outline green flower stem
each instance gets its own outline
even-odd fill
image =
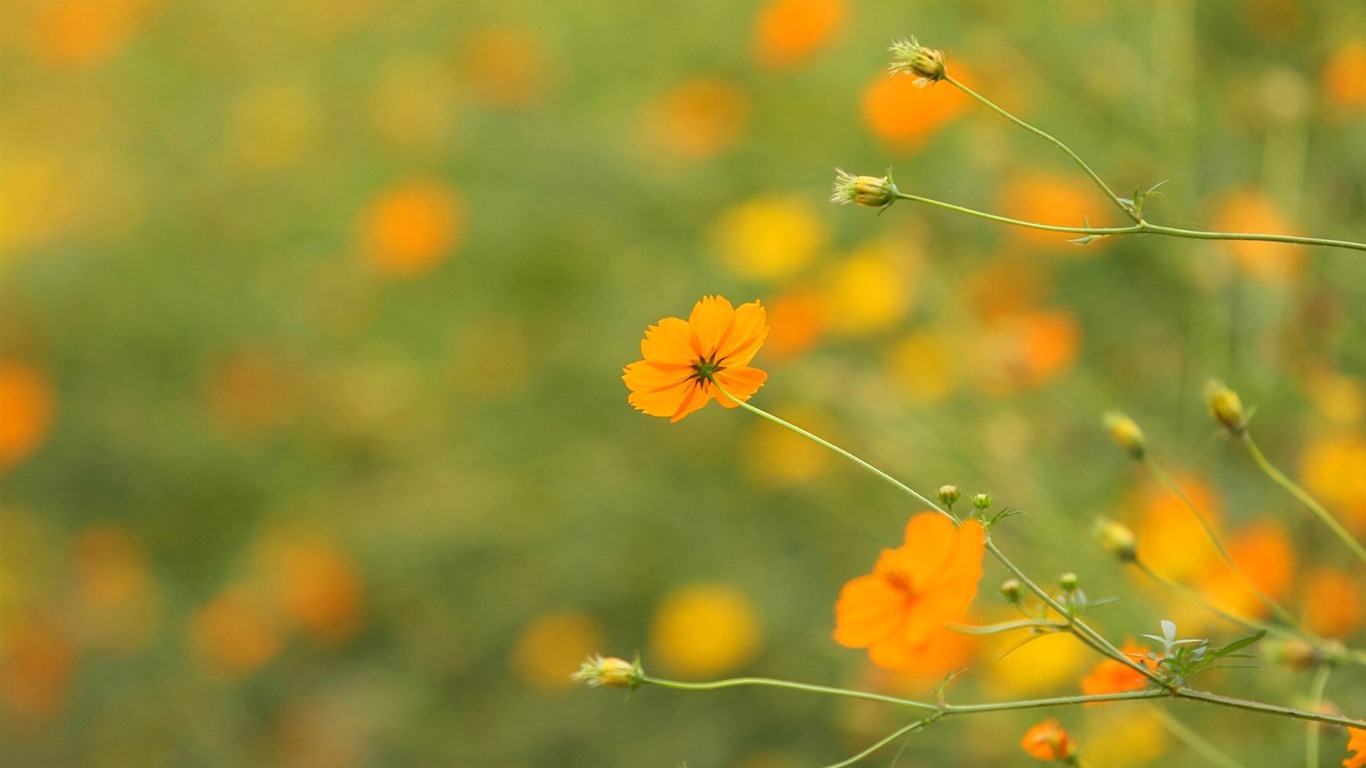
[[[1162,707],[1152,706],[1152,710],[1165,728],[1188,747],[1207,761],[1210,765],[1222,768],[1246,768],[1242,764],[1230,757],[1203,737],[1197,732],[1166,712]]]
[[[849,452],[801,428],[733,396],[717,385],[716,389],[739,406],[756,415],[778,425],[788,429],[805,438],[851,461],[924,504],[933,510],[957,522],[954,516],[929,499],[890,475]]]
[[[1286,625],[1297,626],[1299,622],[1274,600],[1254,584],[1233,561],[1206,518],[1179,485],[1149,455],[1145,454],[1142,461],[1161,485],[1180,499],[1185,506],[1197,520],[1206,536],[1228,568],[1244,587],[1250,591],[1267,609]]]
[[[1153,234],[1192,239],[1282,242],[1303,245],[1315,245],[1366,251],[1366,243],[1298,236],[1255,233],[1233,233],[1192,230],[1153,224],[1143,220],[1126,227],[1078,227],[1045,224],[998,215],[899,191],[894,192],[895,198],[921,203],[996,222],[1040,230],[1096,237],[1111,236]]]
[[[669,689],[688,691],[712,691],[738,687],[769,687],[887,703],[934,713],[937,717],[1069,706],[1082,704],[1175,698],[1204,702],[1247,711],[1290,717],[1307,721],[1356,728],[1366,728],[1366,721],[1337,714],[1315,712],[1226,696],[1184,687],[1176,687],[1168,690],[1152,688],[1138,691],[1090,695],[1085,694],[967,705],[939,704],[848,689],[843,689],[769,678],[746,677],[700,682],[684,682],[644,675],[640,679],[641,683]]]
[[[1366,562],[1366,549],[1332,515],[1304,490],[1273,466],[1262,453],[1252,438],[1250,432],[1244,428],[1241,434],[1241,439],[1254,461],[1263,472],[1317,516],[1362,562]]]
[[[1023,619],[1014,621],[1004,622],[988,625],[968,625],[950,624],[948,628],[959,633],[974,635],[985,635],[1025,628],[1049,631],[1053,632],[1067,630],[1070,626],[1064,622],[1056,622],[1034,619]]]
[[[823,767],[827,768],[846,768],[857,763],[863,759],[871,755],[904,735],[920,730],[938,719],[938,714],[931,717],[916,721],[897,730],[855,755],[845,760]]]
[[[1321,664],[1316,671],[1311,685],[1308,705],[1316,710],[1322,702],[1328,679],[1331,672],[1331,665]],[[1320,739],[1321,725],[1311,721],[1307,726],[1306,755],[1306,768],[1315,768],[1319,767]]]
[[[1059,139],[1008,112],[989,99],[979,94],[951,76],[946,74],[943,80],[1022,128],[1050,142],[1072,158],[1110,199],[1118,207],[1130,218],[1137,222],[1141,222],[1141,217],[1128,205],[1124,203],[1083,159]]]

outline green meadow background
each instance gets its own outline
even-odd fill
[[[1366,5],[1336,1],[1084,2],[634,1],[14,0],[0,14],[0,766],[356,766],[814,768],[847,758],[912,717],[891,707],[752,687],[712,693],[586,690],[568,678],[590,652],[640,659],[650,673],[686,679],[757,675],[930,698],[944,672],[966,666],[948,693],[958,703],[1072,694],[1097,659],[1068,638],[992,638],[952,650],[917,676],[888,676],[830,638],[840,585],[868,570],[918,507],[875,478],[745,413],[712,406],[675,424],[633,412],[619,377],[648,325],[714,294],[767,306],[772,338],[754,361],[770,378],[753,402],[835,441],[928,494],[947,482],[1025,511],[997,528],[996,541],[1043,584],[1073,570],[1091,598],[1119,597],[1092,617],[1117,643],[1176,619],[1185,635],[1227,642],[1242,634],[1120,570],[1090,535],[1096,517],[1120,519],[1139,530],[1141,551],[1189,585],[1240,606],[1184,515],[1104,434],[1099,415],[1119,407],[1145,427],[1154,454],[1217,519],[1241,562],[1321,633],[1364,645],[1363,568],[1207,419],[1201,390],[1212,376],[1240,391],[1267,455],[1366,535],[1366,258],[1354,251],[1132,238],[1080,246],[905,202],[883,212],[828,204],[834,169],[893,175],[905,192],[1062,225],[1115,223],[1115,211],[1059,151],[948,91],[886,78],[887,44],[909,35],[948,52],[950,72],[1071,144],[1121,193],[1167,181],[1146,212],[1157,223],[1366,240]],[[1249,767],[1302,763],[1305,727],[1292,721],[1173,703],[1052,710],[1099,766],[1208,765],[1169,730],[1175,719]],[[1039,712],[948,719],[875,755],[866,765],[1031,765],[1017,741]],[[1265,653],[1201,683],[1237,695],[1302,705],[1311,681]],[[1326,683],[1332,707],[1366,716],[1366,673],[1345,666]],[[989,562],[972,620],[1014,618],[996,592],[1004,571]],[[1342,761],[1346,734],[1324,729],[1322,766]]]

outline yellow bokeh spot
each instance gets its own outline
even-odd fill
[[[231,142],[235,153],[248,167],[258,170],[277,170],[294,166],[315,145],[322,122],[321,110],[310,90],[301,82],[276,81],[258,84],[239,95],[233,105]]]
[[[905,337],[890,349],[887,356],[888,369],[901,390],[910,401],[916,404],[925,405],[940,402],[952,392],[958,383],[959,369],[957,357],[952,340],[945,334],[928,330],[918,330]]]
[[[407,56],[387,63],[380,72],[370,99],[370,121],[379,136],[392,144],[417,149],[438,150],[450,140],[454,127],[455,106],[453,76],[448,65],[436,57]]]
[[[765,421],[758,421],[753,426],[745,446],[746,468],[754,479],[762,484],[776,486],[790,486],[799,485],[822,477],[829,469],[833,455],[828,450],[789,430]],[[779,408],[789,420],[829,439],[835,439],[833,428],[814,410],[798,408]]]
[[[1300,476],[1308,490],[1322,503],[1339,516],[1342,523],[1357,533],[1366,532],[1366,466],[1366,435],[1356,432],[1318,438],[1307,445],[1300,462]]]
[[[540,616],[524,628],[513,651],[511,661],[514,672],[522,682],[531,687],[542,690],[557,690],[571,688],[578,684],[570,677],[587,657],[602,650],[604,633],[598,622],[589,615],[574,611],[558,611]]]
[[[724,211],[712,226],[712,243],[721,263],[736,275],[745,278],[774,280],[792,275],[810,263],[826,243],[828,235],[826,226],[811,204],[802,198],[775,195],[754,198],[740,203]]]
[[[825,293],[828,323],[832,331],[852,335],[875,332],[894,326],[905,314],[913,302],[912,275],[916,265],[915,255],[911,252],[893,248],[885,243],[873,243],[861,248],[830,267],[824,279],[819,282]]]
[[[1078,737],[1087,764],[1117,768],[1136,768],[1140,766],[1156,765],[1155,761],[1165,753],[1168,741],[1168,734],[1157,714],[1126,707],[1123,711],[1097,708],[1098,714]]]
[[[1361,423],[1366,414],[1366,385],[1359,379],[1327,371],[1311,371],[1306,377],[1305,385],[1308,398],[1323,419],[1334,425],[1349,426]]]
[[[1085,646],[1068,634],[1060,633],[1042,636],[1020,645],[1027,636],[1022,633],[1005,633],[986,640],[983,656],[989,660],[989,677],[987,684],[996,698],[1020,697],[1069,688],[1075,689],[1086,665],[1093,660]]]
[[[722,584],[700,583],[681,588],[667,595],[659,607],[651,629],[652,661],[672,674],[688,677],[705,677],[727,672],[750,660],[758,649],[760,630],[752,604],[743,594],[731,587]]]

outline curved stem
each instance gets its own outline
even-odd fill
[[[969,625],[949,624],[948,629],[964,634],[983,635],[1028,628],[1044,630],[1056,632],[1068,629],[1069,625],[1064,622],[1056,622],[1034,619],[1024,619],[987,625]]]
[[[912,723],[897,730],[855,755],[845,760],[823,767],[827,768],[846,768],[881,749],[888,744],[907,734],[923,728],[938,719],[938,714]]]
[[[1243,765],[1224,753],[1194,730],[1166,712],[1163,708],[1153,705],[1151,707],[1164,727],[1186,746],[1206,760],[1211,765],[1220,766],[1220,768],[1245,768]]]
[[[1153,234],[1191,239],[1281,242],[1302,245],[1313,245],[1366,251],[1366,243],[1320,238],[1286,235],[1255,233],[1233,233],[1193,230],[1153,224],[1146,221],[1140,221],[1133,225],[1122,227],[1081,227],[1044,224],[990,213],[925,197],[898,191],[893,192],[895,198],[929,205],[995,222],[1039,230],[1095,237]]]
[[[1250,592],[1272,613],[1281,621],[1290,626],[1298,625],[1297,620],[1277,602],[1265,593],[1243,573],[1225,549],[1210,523],[1178,484],[1146,453],[1142,460],[1161,485],[1179,498],[1184,505],[1197,520],[1206,536],[1228,568],[1244,587]]]
[[[1253,440],[1249,431],[1244,428],[1240,437],[1258,467],[1275,482],[1299,501],[1319,518],[1362,562],[1366,562],[1366,549],[1334,517],[1303,489],[1292,481],[1267,460]]]
[[[1248,711],[1290,717],[1307,721],[1356,728],[1366,728],[1366,721],[1337,714],[1316,712],[1232,697],[1184,687],[1167,689],[1151,688],[1139,691],[1090,695],[1085,694],[967,705],[938,704],[871,693],[767,678],[734,678],[703,682],[683,682],[643,675],[640,683],[678,690],[708,691],[747,686],[772,687],[868,700],[910,707],[947,716],[1068,706],[1081,704],[1176,698],[1198,701]]]
[[[1315,768],[1319,765],[1320,739],[1321,725],[1315,721],[1307,724],[1306,758],[1305,762],[1306,768]],[[1316,671],[1311,686],[1308,705],[1316,710],[1322,702],[1331,668],[1328,664],[1321,664]]]
[[[952,77],[946,74],[943,80],[954,86],[967,95],[988,107],[1020,127],[1050,142],[1067,154],[1076,163],[1081,167],[1092,180],[1126,216],[1137,222],[1141,222],[1141,218],[1131,206],[1125,204],[1081,157],[1059,139],[1008,112],[990,100],[974,91]]]

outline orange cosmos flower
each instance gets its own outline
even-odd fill
[[[715,399],[727,408],[736,407],[736,402],[717,391],[718,386],[737,400],[746,400],[760,388],[768,375],[748,365],[768,334],[765,311],[758,301],[735,307],[722,296],[702,297],[694,307],[688,320],[670,317],[649,328],[640,346],[643,359],[624,367],[623,380],[631,391],[629,402],[640,411],[676,422]]]
[[[1045,761],[1057,761],[1068,760],[1076,753],[1076,744],[1056,719],[1049,719],[1032,726],[1025,734],[1020,743],[1023,750],[1032,757]]]
[[[926,511],[911,518],[905,531],[905,546],[883,550],[871,574],[854,578],[843,587],[837,603],[834,640],[847,647],[868,649],[870,659],[879,666],[893,670],[912,667],[926,651],[935,631],[961,618],[975,596],[982,570],[985,536],[981,523],[971,520],[957,527],[946,517]]]
[[[1141,690],[1147,686],[1149,679],[1137,670],[1114,659],[1105,659],[1097,664],[1081,682],[1082,691],[1088,695],[1099,695]],[[1149,649],[1131,641],[1126,643],[1121,650],[1127,656],[1146,668],[1152,668],[1152,662],[1148,657]]]
[[[1348,750],[1358,753],[1343,759],[1342,764],[1344,768],[1361,768],[1366,767],[1366,729],[1348,728],[1349,735]]]

